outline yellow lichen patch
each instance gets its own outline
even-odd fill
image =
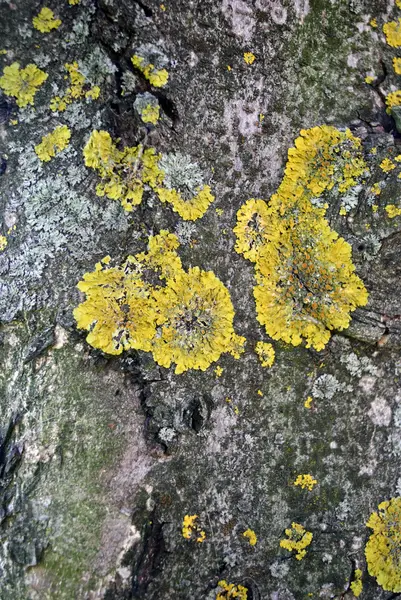
[[[257,341],[255,348],[255,352],[258,356],[262,367],[270,367],[274,364],[275,356],[275,352],[272,344],[260,341]]]
[[[396,166],[389,158],[385,158],[380,164],[380,168],[386,173],[391,172],[392,170],[396,168]]]
[[[183,520],[182,529],[182,534],[185,539],[190,540],[194,540],[199,543],[202,543],[206,538],[205,530],[204,532],[197,523],[198,515],[185,515]]]
[[[237,224],[233,230],[236,236],[236,241],[235,250],[249,260],[253,262],[257,262],[260,249],[264,244],[268,242],[272,235],[272,229],[271,216],[265,201],[258,199],[250,199],[237,211]]]
[[[66,63],[64,66],[68,73],[68,78],[70,84],[62,96],[56,96],[51,99],[50,108],[53,111],[57,111],[62,112],[66,109],[68,105],[79,99],[91,99],[93,100],[98,98],[100,94],[100,89],[98,86],[94,86],[88,89],[88,85],[86,82],[85,76],[80,72],[78,62]]]
[[[84,150],[85,165],[96,170],[103,181],[97,185],[96,192],[98,196],[106,196],[111,199],[120,201],[124,209],[129,212],[133,210],[134,206],[141,203],[145,184],[155,188],[162,181],[163,173],[158,167],[158,161],[160,157],[153,148],[144,149],[142,145],[134,147],[126,147],[120,152],[108,132],[93,130]]]
[[[71,132],[67,126],[64,125],[56,127],[54,131],[48,134],[42,138],[42,142],[35,147],[35,151],[41,161],[48,162],[53,157],[67,147],[69,143],[71,135]]]
[[[211,192],[210,186],[204,185],[191,197],[187,199],[181,195],[179,191],[175,189],[157,188],[156,190],[160,200],[171,204],[174,211],[178,213],[184,220],[196,220],[204,215],[208,208],[215,198]]]
[[[381,503],[378,507],[378,511],[371,514],[367,524],[373,531],[365,547],[365,553],[369,574],[377,579],[377,583],[385,590],[395,592],[401,592],[401,498],[397,497]]]
[[[7,240],[6,236],[2,235],[0,235],[0,252],[4,251],[8,243]]]
[[[146,59],[137,55],[131,56],[131,59],[133,66],[139,69],[150,83],[153,87],[163,87],[167,84],[169,75],[167,69],[156,69],[154,65],[146,62]]]
[[[78,284],[78,289],[86,295],[86,300],[74,309],[74,316],[80,329],[90,330],[86,339],[89,344],[109,354],[121,354],[123,350],[132,348],[150,351],[150,343],[156,332],[156,309],[150,286],[141,280],[138,272],[131,268],[129,261],[120,267],[110,267],[108,257],[106,259],[97,264],[95,271],[86,273]]]
[[[393,67],[396,74],[401,74],[401,58],[395,57],[393,59]]]
[[[236,585],[232,583],[228,583],[224,579],[218,582],[219,589],[216,596],[216,600],[230,600],[234,599],[239,600],[247,600],[248,596],[248,589],[240,584]]]
[[[401,0],[396,0],[396,1],[395,3],[398,8],[401,8]]]
[[[389,93],[386,97],[387,113],[391,114],[391,108],[401,105],[401,90],[397,90],[397,91]]]
[[[370,189],[370,190],[373,194],[377,196],[381,194],[381,189],[379,183],[375,183]]]
[[[378,19],[374,18],[372,19],[371,19],[369,23],[372,28],[377,28],[378,24],[377,26],[377,20]]]
[[[281,547],[291,552],[296,551],[296,560],[302,560],[306,554],[306,549],[311,543],[314,535],[310,532],[306,531],[304,527],[300,524],[293,522],[290,528],[286,529],[285,532],[287,539],[280,540],[280,547]]]
[[[392,204],[388,204],[390,205],[386,205],[385,208],[387,214],[389,218],[394,218],[400,216],[401,216],[401,208],[398,207]]]
[[[386,40],[389,45],[393,47],[397,47],[401,46],[401,19],[398,19],[398,23],[397,21],[388,22],[383,25],[383,31],[386,37]]]
[[[252,65],[256,58],[256,56],[251,52],[245,52],[244,55],[244,60],[247,64]]]
[[[243,537],[247,538],[251,546],[255,546],[257,542],[257,537],[254,531],[248,528],[242,535],[243,535]]]
[[[47,33],[53,30],[58,28],[61,24],[61,19],[55,19],[53,11],[47,7],[43,7],[37,16],[33,18],[33,26],[38,30],[43,33]]]
[[[233,327],[234,312],[229,293],[220,280],[211,272],[205,272],[195,267],[186,272],[182,268],[181,262],[175,251],[179,244],[176,236],[164,230],[158,235],[150,238],[148,251],[129,257],[122,266],[111,267],[109,257],[97,264],[94,272],[86,273],[77,287],[86,294],[86,300],[75,309],[74,314],[79,328],[89,330],[87,341],[93,346],[109,354],[119,354],[125,349],[151,351],[156,362],[167,369],[172,363],[176,364],[175,372],[179,374],[189,369],[206,369],[226,351],[239,356],[238,349],[246,340],[235,334]]]
[[[284,178],[277,191],[271,198],[268,205],[261,200],[250,200],[239,210],[237,225],[234,230],[237,237],[236,250],[255,263],[256,286],[254,292],[258,319],[270,337],[298,346],[304,337],[307,346],[320,350],[326,345],[332,329],[345,329],[350,323],[350,312],[367,303],[367,292],[361,280],[355,275],[351,257],[351,247],[332,230],[324,216],[327,204],[320,208],[313,203],[325,192],[336,186],[339,193],[344,193],[366,175],[367,169],[361,150],[361,142],[348,130],[341,132],[332,127],[322,126],[303,131],[289,151]]]
[[[370,75],[366,76],[364,82],[365,80],[365,83],[369,84],[369,85],[373,83],[375,79],[373,76],[368,76]]]
[[[215,373],[217,377],[221,377],[222,373],[223,373],[224,369],[219,366],[217,366],[214,370]]]
[[[358,598],[362,592],[363,588],[362,577],[362,573],[361,569],[356,569],[354,573],[354,580],[351,582],[350,587],[353,594],[356,598]]]
[[[144,123],[150,123],[156,125],[158,120],[160,116],[160,109],[159,105],[152,105],[150,104],[145,107],[144,108],[141,113],[141,118]]]
[[[317,484],[317,480],[313,478],[313,476],[309,474],[301,474],[303,475],[298,475],[296,479],[293,484],[295,486],[299,486],[303,489],[308,489],[308,491],[312,491],[314,486]]]
[[[68,3],[71,5],[77,5],[79,4],[81,0],[68,0]]]
[[[186,272],[178,272],[175,276],[168,280],[165,288],[154,292],[159,312],[158,323],[158,334],[153,341],[152,351],[154,359],[162,366],[168,368],[172,363],[176,364],[175,373],[179,374],[189,369],[206,370],[213,362],[217,361],[223,352],[231,352],[233,345],[239,342],[233,328],[234,311],[228,291],[219,279],[211,272],[202,271],[197,266]]]
[[[304,407],[308,409],[310,409],[313,401],[313,398],[310,396],[308,396],[304,403]]]
[[[18,62],[14,62],[13,64],[4,68],[3,74],[0,78],[0,87],[6,95],[11,96],[16,98],[17,105],[22,108],[29,104],[34,105],[34,97],[39,88],[48,78],[48,74],[41,70],[34,64],[30,64],[22,70]]]

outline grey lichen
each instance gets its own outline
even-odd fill
[[[179,152],[163,155],[159,163],[160,168],[165,172],[164,185],[170,189],[177,189],[186,200],[194,196],[203,184],[203,176],[199,167],[196,163],[192,162],[190,157]]]

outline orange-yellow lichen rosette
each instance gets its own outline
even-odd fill
[[[73,310],[78,328],[88,330],[87,342],[95,348],[99,349],[108,354],[121,354],[123,350],[132,348],[137,349],[150,350],[150,342],[155,333],[156,316],[154,303],[149,287],[139,277],[135,271],[131,272],[129,262],[120,267],[108,267],[110,257],[106,257],[101,262],[97,263],[95,271],[84,274],[83,280],[78,283],[78,289],[86,295],[86,300]]]
[[[373,531],[365,547],[365,554],[367,562],[369,574],[377,579],[377,583],[385,590],[396,592],[401,592],[401,498],[397,497],[381,503],[378,507],[378,511],[371,514],[367,524]]]
[[[236,335],[233,328],[234,311],[228,290],[212,271],[205,272],[196,267],[180,272],[167,281],[166,288],[155,291],[155,298],[159,313],[158,322],[158,332],[153,342],[152,353],[157,363],[168,368],[172,363],[176,365],[175,372],[179,374],[189,369],[205,370],[225,352],[232,352],[242,338]]]

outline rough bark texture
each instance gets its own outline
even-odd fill
[[[363,193],[347,218],[340,216],[335,202],[328,211],[331,226],[352,245],[354,263],[369,292],[369,305],[355,312],[350,329],[334,336],[322,353],[276,343],[276,363],[271,369],[263,369],[252,349],[263,334],[255,316],[253,266],[234,251],[235,213],[247,198],[269,198],[281,181],[288,150],[301,129],[325,123],[349,128],[384,157],[400,143],[394,121],[386,114],[383,99],[392,82],[391,51],[380,30],[369,27],[369,19],[388,20],[396,9],[389,0],[167,0],[164,6],[153,0],[83,0],[77,5],[49,2],[63,25],[45,36],[31,26],[41,6],[38,1],[0,2],[0,46],[8,51],[0,57],[2,64],[34,62],[50,75],[35,97],[35,108],[19,109],[11,98],[0,97],[0,234],[12,229],[5,250],[0,253],[0,392],[1,412],[0,465],[0,596],[4,600],[138,599],[213,599],[220,578],[248,587],[248,599],[352,598],[350,586],[356,566],[363,570],[363,600],[384,600],[395,596],[381,589],[367,572],[364,555],[368,517],[381,501],[401,494],[398,463],[401,452],[401,405],[399,348],[401,344],[400,220],[373,213]],[[176,375],[139,351],[111,358],[91,348],[76,327],[71,311],[81,300],[75,284],[107,253],[117,260],[146,248],[147,236],[165,228],[178,234],[182,242],[179,252],[184,265],[213,270],[230,291],[236,313],[236,330],[247,338],[246,352],[238,361],[224,355],[218,363],[225,369],[219,378],[213,368]],[[118,202],[96,196],[97,176],[83,165],[82,149],[92,129],[105,129],[128,146],[143,141],[162,152],[178,151],[190,156],[209,178],[217,199],[202,219],[188,224],[149,193],[134,213],[125,213]],[[155,93],[163,111],[158,127],[145,127],[132,106],[137,94],[152,89],[144,77],[132,68],[130,58],[142,43],[156,44],[169,58],[169,84]],[[102,90],[100,100],[76,102],[59,115],[48,110],[51,97],[66,88],[64,63],[78,60]],[[55,125],[67,123],[73,132],[70,147],[48,163],[41,163],[32,149]],[[278,545],[293,520],[303,524],[315,536],[305,559],[298,561]],[[184,540],[181,530],[184,514],[198,514],[207,537],[203,544]],[[319,483],[311,493],[291,485],[298,473],[312,473]],[[382,207],[397,200],[400,183],[394,180],[376,201]],[[259,540],[253,548],[241,534],[250,527]],[[367,86],[363,80],[370,71],[379,78],[376,87]],[[252,66],[243,61],[246,50],[257,56]],[[308,395],[315,397],[310,411],[303,406]]]

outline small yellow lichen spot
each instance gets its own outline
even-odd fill
[[[401,8],[401,0],[396,0],[396,1],[395,3],[398,8]]]
[[[395,205],[390,204],[385,206],[385,209],[389,218],[393,218],[397,217],[401,215],[401,208],[396,207]]]
[[[237,585],[231,583],[227,583],[224,579],[218,582],[219,589],[216,596],[216,600],[229,600],[233,599],[240,600],[247,600],[248,596],[248,588],[245,587],[239,584]]]
[[[377,28],[378,24],[377,26],[377,20],[378,19],[374,18],[372,19],[371,19],[369,23],[372,28]]]
[[[232,67],[229,65],[227,65],[227,70],[230,71],[232,70]]]
[[[377,206],[379,205],[374,204],[373,203],[372,208],[373,213],[377,213],[379,207]]]
[[[248,528],[243,534],[243,537],[247,538],[249,540],[249,544],[252,546],[255,546],[257,542],[257,537],[254,531]]]
[[[222,373],[223,373],[224,369],[219,366],[217,366],[214,370],[215,373],[217,377],[221,377]]]
[[[313,401],[313,398],[310,396],[308,396],[304,403],[304,407],[308,409],[310,409]]]
[[[377,153],[377,149],[376,147],[372,147],[370,151],[370,152],[372,155],[376,155]]]
[[[42,142],[35,147],[35,151],[40,160],[47,163],[53,157],[67,147],[69,143],[71,135],[71,132],[67,126],[63,125],[55,128],[54,131],[48,134],[42,138]]]
[[[256,56],[251,52],[245,52],[244,55],[244,60],[247,64],[252,65],[256,58]]]
[[[94,100],[99,98],[100,94],[100,88],[99,86],[95,86],[86,92],[85,93],[85,98]]]
[[[14,63],[4,68],[3,74],[0,78],[0,87],[6,95],[11,96],[16,98],[17,105],[22,108],[29,104],[34,105],[34,97],[39,88],[48,78],[48,74],[41,70],[34,64],[30,64],[22,70],[18,62]]]
[[[394,156],[394,161],[397,162],[401,162],[401,154],[397,155],[395,158]]]
[[[77,5],[79,4],[81,0],[68,0],[68,3],[71,5]]]
[[[341,206],[339,213],[341,216],[345,216],[347,215],[347,211],[345,207],[343,206]]]
[[[391,172],[392,170],[396,168],[396,166],[389,158],[385,158],[380,164],[380,168],[386,173]]]
[[[401,74],[401,58],[395,57],[393,59],[393,67],[396,74]]]
[[[198,518],[198,515],[185,515],[183,520],[182,529],[182,534],[184,538],[190,540],[194,538],[196,542],[201,543],[206,539],[205,531],[202,530],[196,522]]]
[[[239,410],[238,406],[235,406],[234,409],[234,413],[238,416],[239,414]]]
[[[148,104],[141,112],[141,118],[144,123],[150,123],[154,125],[156,125],[160,116],[160,107],[157,103],[156,105]]]
[[[264,121],[265,117],[266,116],[262,113],[260,113],[259,116],[259,123],[262,123]]]
[[[366,76],[365,79],[365,83],[370,84],[374,82],[375,78],[372,76]]]
[[[381,194],[381,190],[380,185],[379,183],[375,183],[370,189],[370,190],[373,194],[377,196]]]
[[[389,45],[393,47],[397,47],[401,46],[401,19],[398,19],[398,23],[397,21],[388,22],[383,25],[383,31],[386,37],[386,40]]]
[[[4,251],[4,250],[6,247],[8,242],[6,236],[0,235],[0,252]]]
[[[275,356],[275,352],[272,344],[260,341],[255,345],[255,352],[258,356],[262,367],[270,367],[274,364]]]
[[[226,397],[225,401],[229,404],[232,402],[232,399],[228,397]]]
[[[223,215],[223,211],[224,212],[222,208],[216,208],[215,211],[218,216],[219,216]]]
[[[373,512],[370,517],[366,525],[373,530],[373,531],[365,547],[365,553],[369,574],[377,579],[377,583],[385,590],[395,592],[401,592],[401,572],[399,567],[401,551],[401,497],[397,497],[381,503],[378,507],[378,512]]]
[[[58,28],[61,24],[61,19],[55,19],[53,11],[47,7],[43,7],[37,16],[33,18],[33,24],[36,29],[43,33],[47,33],[53,30]]]
[[[7,50],[5,49],[1,49],[0,51],[0,55],[5,55],[7,54]]]
[[[257,394],[262,397],[263,396],[263,392],[259,389],[258,391],[257,389]]]
[[[166,6],[164,4],[160,4],[160,8],[164,13],[166,10]]]
[[[18,124],[19,120],[18,122],[18,119],[10,119],[10,124],[14,126]]]
[[[303,475],[298,475],[296,479],[293,484],[295,486],[299,486],[303,489],[307,489],[312,492],[313,487],[317,484],[317,480],[313,478],[313,476],[309,474],[301,474]]]
[[[356,569],[354,573],[354,580],[351,582],[350,587],[353,594],[356,598],[358,598],[362,592],[363,588],[362,577],[362,573],[361,569]]]
[[[142,57],[137,55],[131,56],[131,61],[134,67],[141,71],[142,73],[152,86],[157,87],[163,87],[167,84],[169,75],[166,69],[161,69],[157,70],[154,65],[150,63],[146,63],[146,60]]]
[[[291,528],[285,529],[285,533],[288,538],[280,541],[280,547],[281,547],[289,551],[296,551],[296,560],[302,560],[306,554],[306,549],[311,543],[314,535],[310,532],[306,531],[304,527],[300,524],[293,522]]]
[[[386,111],[389,115],[390,114],[393,107],[400,106],[401,104],[401,90],[397,90],[397,91],[389,93],[386,97],[386,103],[387,107]]]

